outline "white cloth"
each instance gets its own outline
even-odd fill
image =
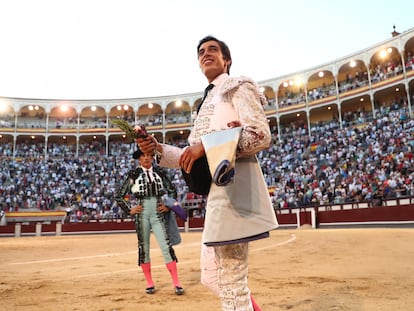
[[[209,289],[216,295],[219,296],[220,294],[220,290],[218,284],[218,280],[217,265],[215,255],[214,247],[209,247],[202,243],[200,258],[201,279],[201,283]]]
[[[210,171],[212,177],[212,181],[218,186],[225,186],[234,181],[236,155],[237,147],[241,131],[240,127],[239,127],[218,131],[202,136],[201,139],[204,146]]]
[[[223,187],[212,184],[207,202],[206,213],[206,217],[203,234],[203,243],[212,243],[223,242],[247,238],[269,231],[276,229],[278,225],[267,188],[259,165],[255,156],[251,156],[250,158],[237,160],[235,168],[236,172],[233,183]]]

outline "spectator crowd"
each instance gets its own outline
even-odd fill
[[[342,128],[337,120],[312,127],[310,136],[304,125],[297,126],[279,139],[274,128],[274,140],[269,149],[258,154],[267,184],[273,191],[269,193],[276,208],[297,207],[313,205],[361,202],[369,202],[375,206],[380,205],[383,199],[408,195],[414,195],[414,180],[413,139],[414,123],[405,106],[396,104],[379,108],[369,121],[359,115],[354,123],[343,122]],[[52,146],[48,156],[44,157],[44,146],[37,144],[19,146],[19,154],[13,159],[11,144],[0,144],[0,209],[4,211],[18,210],[23,208],[56,209],[65,209],[77,217],[73,219],[92,218],[114,218],[123,217],[122,212],[116,204],[113,196],[127,172],[137,164],[131,157],[134,146],[120,143],[111,143],[107,157],[103,146],[86,144],[80,146],[79,157],[74,156],[73,148],[66,146]],[[178,189],[179,201],[185,200],[188,191],[179,170],[169,170],[168,173]]]
[[[292,135],[280,141],[275,141],[268,151],[260,154],[260,158],[267,183],[274,186],[275,190],[272,194],[272,199],[277,208],[314,205],[368,202],[375,206],[381,205],[384,199],[414,195],[414,182],[413,141],[414,120],[407,117],[409,113],[404,105],[383,106],[375,112],[375,117],[368,122],[357,113],[354,122],[348,124],[344,121],[345,126],[341,129],[336,121],[312,128],[312,136],[307,135],[307,131],[302,127],[298,127]]]

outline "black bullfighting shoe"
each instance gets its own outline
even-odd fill
[[[148,294],[154,294],[155,292],[155,287],[151,286],[153,287],[150,287],[146,288],[145,292]]]
[[[184,293],[184,289],[182,287],[178,286],[176,286],[175,289],[175,294],[178,295],[183,295]]]

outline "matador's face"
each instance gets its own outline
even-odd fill
[[[142,154],[139,158],[140,164],[143,168],[147,169],[151,168],[153,160],[153,155],[149,154]]]
[[[199,65],[202,71],[208,80],[210,82],[214,80],[215,78],[223,73],[227,73],[227,68],[231,61],[232,60],[225,60],[220,46],[218,42],[212,40],[203,43],[199,48],[198,53],[198,57]]]

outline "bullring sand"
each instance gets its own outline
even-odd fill
[[[142,273],[137,267],[137,244],[135,233],[121,234],[0,238],[0,310],[36,311],[63,310],[109,310],[171,311],[192,310],[203,311],[220,310],[219,300],[200,283],[199,261],[201,232],[182,233],[183,242],[175,248],[179,261],[178,265],[180,277],[185,293],[182,297],[174,294],[170,278],[155,240],[151,240],[153,273],[157,291],[154,295],[144,294],[145,283]],[[249,284],[254,296],[265,311],[289,310],[302,311],[336,311],[340,310],[367,311],[414,310],[414,229],[387,228],[383,229],[318,229],[274,230],[269,238],[251,243],[250,250]]]

